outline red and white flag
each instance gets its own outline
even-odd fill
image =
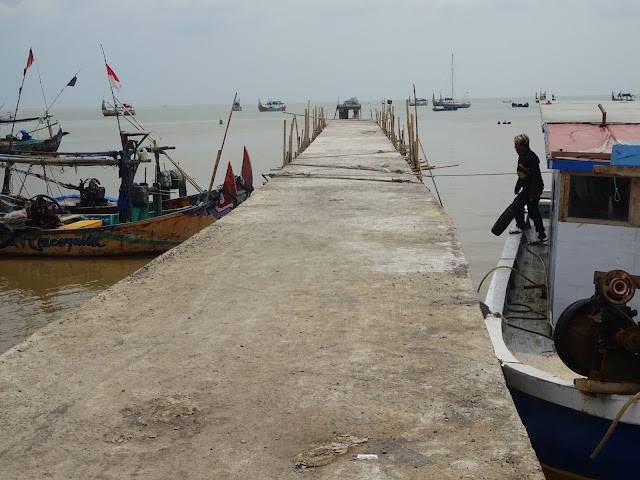
[[[27,64],[24,70],[23,76],[26,75],[26,72],[28,68],[32,65],[34,61],[34,58],[31,47],[30,49]]]
[[[108,64],[105,63],[108,75],[109,82],[111,87],[119,92],[122,85],[114,71],[110,68]]]

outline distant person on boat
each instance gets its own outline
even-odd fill
[[[525,205],[527,206],[529,217],[533,222],[538,236],[538,242],[544,242],[547,238],[538,205],[544,188],[544,185],[540,169],[540,161],[537,155],[530,149],[529,142],[529,137],[525,134],[519,134],[514,139],[514,147],[519,156],[517,170],[518,179],[514,189],[514,194],[518,196],[514,202],[515,208],[515,216],[517,230],[510,233],[519,233],[526,228],[524,217],[524,211]]]

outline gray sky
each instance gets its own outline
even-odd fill
[[[36,62],[27,72],[20,106],[39,107],[44,106],[38,71],[49,103],[79,70],[77,85],[64,91],[55,107],[94,106],[110,95],[100,44],[104,45],[107,61],[123,83],[119,98],[140,105],[227,104],[237,91],[244,104],[272,98],[290,102],[311,100],[407,98],[415,83],[418,97],[449,92],[451,54],[454,59],[456,96],[525,98],[542,89],[560,96],[607,95],[613,90],[637,93],[640,89],[640,63],[636,59],[640,5],[636,0],[381,0],[0,0],[0,30],[5,41],[1,58],[0,103],[7,110],[14,109],[30,46]]]

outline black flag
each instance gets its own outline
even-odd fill
[[[77,80],[77,76],[75,76],[68,82],[67,86],[71,86],[71,87],[75,86]]]

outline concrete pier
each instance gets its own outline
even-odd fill
[[[304,153],[232,213],[0,357],[0,477],[10,479],[301,479],[543,479],[541,471],[513,405],[488,338],[454,224],[373,121],[334,120]]]

